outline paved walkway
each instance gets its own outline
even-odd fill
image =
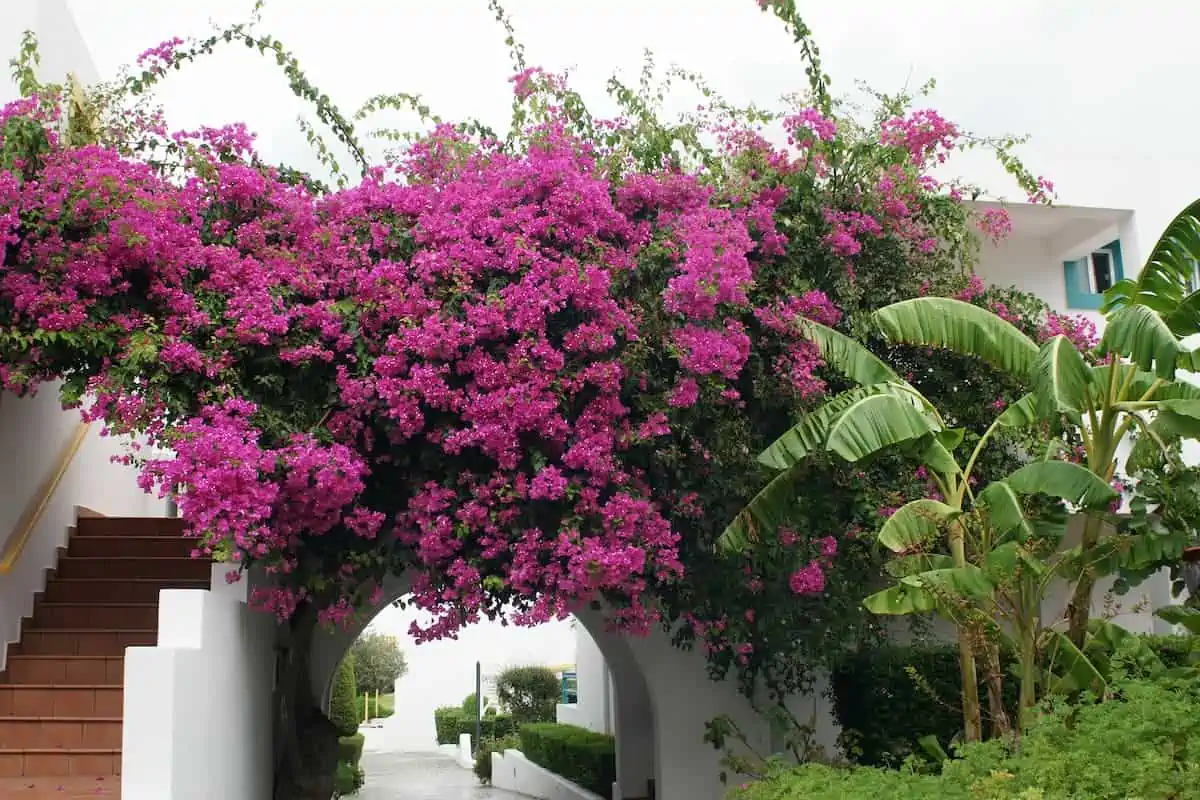
[[[529,800],[521,795],[480,785],[473,772],[458,765],[452,757],[440,751],[433,738],[396,717],[385,720],[382,727],[361,729],[365,736],[364,751],[361,764],[365,773],[365,786],[354,796],[355,800]]]

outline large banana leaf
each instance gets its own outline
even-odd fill
[[[1044,417],[1063,412],[1083,412],[1095,382],[1092,373],[1075,346],[1066,336],[1058,335],[1043,343],[1032,370],[1032,384],[1034,389],[1038,414]]]
[[[1117,492],[1101,478],[1083,466],[1065,461],[1049,460],[1030,463],[1018,469],[1005,478],[1003,482],[1008,484],[1017,494],[1026,495],[1039,493],[1066,500],[1079,507],[1086,508],[1103,508],[1118,497]]]
[[[1107,678],[1111,676],[1111,666],[1113,657],[1119,653],[1123,656],[1132,660],[1145,675],[1152,676],[1165,672],[1166,668],[1162,660],[1148,644],[1143,636],[1135,634],[1107,620],[1101,619],[1091,619],[1088,625],[1088,635],[1083,652],[1096,669]]]
[[[1166,228],[1150,253],[1146,263],[1136,278],[1125,279],[1116,283],[1105,294],[1102,313],[1132,305],[1143,305],[1167,317],[1174,333],[1181,338],[1200,331],[1200,317],[1195,312],[1200,309],[1200,302],[1191,291],[1191,279],[1196,262],[1200,260],[1200,200],[1196,200],[1178,214]]]
[[[1156,380],[1156,376],[1152,373],[1137,369],[1131,365],[1124,364],[1119,366],[1121,383],[1128,377],[1128,370],[1137,370],[1121,400],[1137,400],[1144,397]],[[1156,400],[1179,399],[1200,400],[1200,387],[1178,378],[1174,381],[1157,387],[1150,399]],[[1109,366],[1092,367],[1094,379],[1099,381],[1108,382]]]
[[[1006,408],[997,418],[997,423],[1004,427],[1029,427],[1040,420],[1036,410],[1037,395],[1028,394]]]
[[[918,586],[901,584],[875,593],[864,599],[863,604],[866,609],[875,614],[884,615],[898,615],[929,612],[937,608],[937,600],[933,594]]]
[[[1173,379],[1179,361],[1191,359],[1190,351],[1181,344],[1162,317],[1146,305],[1126,305],[1109,316],[1100,346],[1102,352],[1110,353],[1127,358],[1141,370],[1153,371],[1158,378],[1168,380]]]
[[[918,548],[939,538],[942,526],[959,516],[960,510],[941,502],[926,498],[911,501],[900,508],[888,519],[880,530],[877,538],[880,543],[894,552],[899,553]]]
[[[905,384],[904,380],[890,367],[860,343],[834,329],[809,320],[802,320],[801,325],[801,332],[820,347],[821,356],[825,363],[859,385],[864,386],[887,383]]]
[[[830,426],[826,448],[850,462],[856,462],[890,447],[920,439],[941,429],[940,423],[931,416],[915,406],[912,398],[902,398],[892,394],[877,394],[860,399],[847,408]]]
[[[993,481],[978,495],[977,502],[987,510],[990,522],[1000,540],[1015,534],[1016,540],[1024,542],[1035,535],[1035,530],[1025,515],[1020,496],[1006,481]]]
[[[1169,623],[1184,627],[1189,633],[1200,636],[1200,610],[1182,606],[1168,606],[1157,609],[1154,614]]]
[[[905,383],[885,383],[866,385],[841,393],[802,418],[799,422],[774,442],[758,456],[758,462],[775,469],[786,469],[815,453],[824,451],[832,424],[849,408],[864,398],[881,394],[893,394],[914,400],[921,397]]]
[[[965,355],[976,357],[998,369],[1023,379],[1028,377],[1038,354],[1038,347],[1031,339],[1011,324],[991,312],[968,303],[950,298],[920,297],[895,303],[873,312],[872,319],[886,338],[891,342],[944,348]]]
[[[961,567],[937,569],[903,577],[900,581],[901,585],[926,589],[936,595],[948,595],[962,597],[985,597],[992,593],[995,587],[983,570],[971,563]]]
[[[798,479],[801,472],[799,463],[777,474],[764,488],[760,490],[729,524],[716,541],[716,551],[721,552],[745,552],[752,543],[760,541],[763,536],[774,537],[780,525],[786,521],[789,512],[797,502],[798,490]]]
[[[1107,690],[1107,681],[1092,662],[1061,632],[1051,629],[1045,629],[1042,635],[1050,679],[1047,683],[1048,692],[1054,694],[1063,694],[1087,690],[1101,694]]]

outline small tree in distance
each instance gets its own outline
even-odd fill
[[[330,717],[340,736],[350,736],[357,732],[360,713],[355,695],[356,669],[355,657],[352,652],[346,656],[339,666],[335,679],[331,698]]]
[[[497,694],[500,706],[511,715],[516,723],[541,722],[551,722],[555,720],[555,707],[560,691],[559,678],[551,669],[541,666],[521,666],[506,668],[497,679]]]
[[[358,638],[350,650],[355,662],[357,692],[361,694],[372,692],[391,693],[397,680],[407,672],[407,661],[396,637],[368,631]]]

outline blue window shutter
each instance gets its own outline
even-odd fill
[[[1068,307],[1072,309],[1099,309],[1103,296],[1091,293],[1089,278],[1087,271],[1087,258],[1064,262],[1064,273]],[[1119,271],[1119,265],[1113,268]],[[1118,261],[1115,255],[1113,261]]]
[[[1123,260],[1121,245],[1118,238],[1104,247],[1113,253],[1114,283],[1124,279]]]

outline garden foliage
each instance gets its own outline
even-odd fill
[[[578,785],[605,798],[612,797],[612,786],[616,778],[615,745],[613,736],[597,733],[578,726],[554,723],[533,723],[520,726],[520,750],[529,760]]]
[[[549,668],[538,666],[509,667],[499,674],[496,684],[497,696],[502,709],[519,724],[537,722],[551,722],[555,720],[556,706],[561,697],[561,683],[559,677]]]
[[[352,655],[347,655],[341,662],[335,675],[330,704],[330,718],[341,736],[352,736],[357,732],[363,713],[363,707],[359,702],[359,697],[355,692],[355,663]]]

